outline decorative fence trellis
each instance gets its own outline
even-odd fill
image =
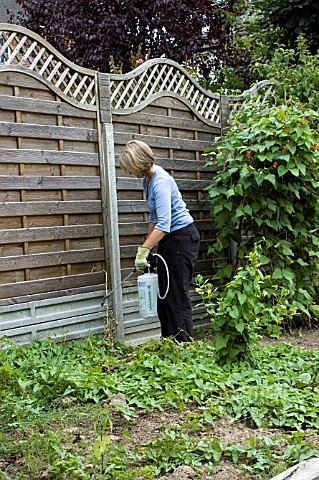
[[[211,263],[206,254],[208,245],[213,241],[215,228],[203,190],[211,182],[215,169],[206,167],[201,153],[214,143],[214,138],[220,135],[229,115],[230,98],[210,93],[201,88],[181,66],[167,59],[150,60],[132,72],[124,75],[105,74],[79,67],[66,59],[42,38],[26,29],[14,25],[0,24],[0,333],[21,342],[43,337],[72,338],[103,331],[103,315],[100,303],[105,289],[106,273],[108,288],[117,285],[132,269],[137,245],[143,243],[147,230],[147,215],[141,182],[125,175],[118,167],[118,154],[129,139],[136,138],[147,142],[154,150],[156,161],[174,176],[194,218],[201,235],[201,247],[196,272],[205,275],[210,273]],[[117,336],[120,340],[141,342],[159,335],[158,319],[141,319],[138,312],[136,283],[133,279],[114,292],[112,306],[117,326]],[[197,326],[201,324],[202,309],[194,306],[194,318]],[[193,293],[194,305],[199,301]]]

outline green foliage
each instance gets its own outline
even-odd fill
[[[166,428],[164,432],[165,436],[149,442],[144,449],[144,460],[153,462],[157,474],[171,471],[180,465],[189,465],[195,468],[200,467],[203,463],[208,467],[213,468],[222,459],[231,458],[234,463],[253,474],[265,474],[277,465],[279,460],[289,466],[309,458],[319,456],[319,449],[317,445],[307,441],[307,434],[295,433],[290,437],[286,435],[280,435],[272,438],[265,436],[249,439],[246,443],[240,444],[230,443],[224,446],[217,438],[211,437],[200,440],[195,439],[175,429]]]
[[[3,396],[7,389],[12,391],[19,392],[20,389],[18,380],[20,375],[19,374],[18,370],[9,367],[9,366],[5,365],[1,367],[0,368],[0,395]]]
[[[200,340],[187,345],[177,344],[169,339],[158,342],[153,341],[134,349],[118,346],[111,348],[101,339],[91,338],[59,345],[50,340],[32,343],[28,348],[9,344],[0,353],[2,366],[9,372],[14,371],[13,382],[6,377],[7,393],[10,399],[12,418],[2,416],[7,406],[0,405],[1,412],[0,456],[6,466],[19,457],[20,478],[34,479],[45,469],[58,480],[64,479],[133,480],[143,475],[151,479],[180,465],[190,465],[196,469],[215,466],[223,459],[229,459],[254,474],[268,474],[280,464],[287,466],[319,453],[317,448],[306,435],[318,431],[319,352],[300,349],[285,344],[272,347],[260,346],[256,343],[250,345],[250,352],[255,361],[253,365],[245,361],[221,365],[217,363],[216,349],[211,342]],[[223,444],[211,434],[218,416],[228,415],[234,421],[245,421],[256,428],[283,428],[283,434],[271,439],[265,437],[238,444]],[[159,409],[174,408],[188,411],[180,424],[164,429],[147,442],[133,443],[125,428],[138,429],[140,418],[155,407]],[[73,386],[60,397],[60,385],[56,391],[50,377],[39,377],[37,369],[44,370],[51,365],[58,365],[63,357],[63,378]],[[119,392],[124,393],[128,405],[107,403],[109,392],[113,395]],[[122,432],[122,441],[114,441],[114,431],[118,436]],[[84,440],[84,425],[91,429]],[[4,479],[11,474],[2,467]],[[98,387],[102,379],[108,390]],[[19,386],[22,381],[27,385],[25,389]],[[97,370],[98,376],[90,375]],[[36,387],[40,381],[41,388]]]
[[[247,66],[244,78],[246,78],[246,89],[250,88],[252,84],[256,83],[260,79],[255,68],[255,63],[267,63],[271,60],[278,45],[284,43],[284,38],[282,33],[279,28],[272,25],[263,26],[262,21],[263,17],[261,9],[253,2],[243,2],[240,14],[234,19],[235,43],[237,51],[248,60]],[[263,80],[267,77],[262,77],[261,80]]]
[[[238,58],[242,59],[234,68],[230,67],[231,62],[227,62],[221,69],[219,76],[223,81],[217,85],[224,90],[238,88],[243,91],[258,81],[268,78],[280,82],[279,90],[294,91],[294,97],[297,90],[304,103],[311,105],[313,97],[318,95],[318,44],[317,23],[316,16],[319,12],[316,0],[292,0],[288,2],[284,0],[254,0],[249,2],[241,2],[239,10],[232,20],[233,38],[233,47]],[[309,16],[309,4],[311,5],[312,12]]]
[[[197,441],[193,439],[188,435],[170,428],[166,428],[164,432],[164,438],[158,438],[147,443],[144,449],[144,458],[148,461],[153,462],[157,473],[168,472],[181,465],[188,465],[196,468],[200,466],[203,462],[212,467],[220,461],[222,454],[222,447],[219,441],[214,438],[207,440]]]
[[[259,320],[264,308],[261,302],[262,292],[262,285],[264,277],[259,267],[260,256],[257,246],[253,251],[249,253],[247,265],[239,268],[233,279],[228,283],[223,291],[218,295],[217,299],[218,303],[215,309],[209,311],[213,316],[213,327],[215,334],[215,338],[216,358],[218,362],[231,362],[246,358],[251,355],[251,349],[257,337],[258,325]],[[208,294],[208,289],[211,293],[211,286],[205,282],[201,276],[197,276],[197,280],[199,287],[197,291],[204,294],[205,298],[212,294]],[[217,292],[217,288],[214,291],[213,297]]]
[[[49,339],[42,342],[34,342],[30,347],[22,348],[12,345],[2,353],[9,357],[12,365],[19,370],[20,376],[18,380],[19,385],[23,392],[28,395],[32,393],[38,398],[44,401],[75,393],[84,401],[90,400],[98,401],[101,396],[106,396],[114,392],[114,388],[105,381],[105,372],[121,363],[121,357],[125,351],[130,351],[127,347],[118,345],[111,347],[104,339],[89,338],[89,339],[69,344],[69,348],[65,348],[63,344],[57,344]]]
[[[290,326],[318,316],[319,311],[318,286],[319,265],[317,252],[319,239],[318,195],[319,175],[318,163],[319,119],[317,112],[319,103],[318,73],[319,57],[310,54],[306,40],[300,35],[296,50],[277,48],[270,63],[255,63],[261,79],[267,78],[276,82],[276,91],[267,99],[278,107],[260,103],[260,99],[248,94],[242,109],[232,112],[231,119],[232,126],[227,133],[208,154],[215,157],[207,164],[216,163],[220,168],[208,191],[212,207],[211,213],[219,230],[216,242],[208,251],[213,255],[214,278],[219,284],[226,285],[225,292],[220,294],[202,280],[200,291],[215,329],[217,354],[231,361],[232,357],[241,356],[253,339],[245,331],[245,327],[249,331],[251,325],[263,327],[263,333],[278,337],[283,323]],[[247,268],[242,270],[244,259],[258,242],[260,249],[257,285],[262,278],[262,290],[255,291],[249,286],[245,287],[251,291],[251,319],[245,314],[237,293],[244,287],[235,283],[248,274]],[[232,255],[226,261],[222,261],[226,248]],[[238,328],[242,328],[244,333],[241,343]],[[237,338],[238,350],[232,345]],[[222,302],[216,311],[215,302]]]
[[[55,478],[60,479],[68,478],[69,479],[75,479],[88,480],[90,477],[84,469],[84,460],[83,456],[69,452],[69,451],[61,449],[58,445],[53,445],[55,451],[58,457],[53,461],[52,465],[49,469],[50,473],[54,474]]]
[[[216,242],[209,250],[216,257],[234,241],[238,246],[232,265],[220,263],[214,266],[217,271],[215,276],[220,282],[235,275],[242,260],[258,241],[262,247],[261,262],[275,283],[285,287],[289,293],[288,297],[296,302],[295,306],[309,316],[308,309],[312,309],[312,313],[317,311],[317,289],[319,266],[317,250],[319,238],[318,194],[319,176],[317,147],[319,143],[318,126],[319,115],[315,112],[287,106],[270,107],[248,102],[237,118],[237,122],[217,145],[216,163],[223,168],[217,174],[208,190],[212,205],[212,213],[219,231]]]
[[[255,366],[244,370],[244,363],[241,368],[236,365],[232,370],[227,395],[217,399],[213,397],[208,403],[208,411],[212,414],[224,415],[228,413],[236,420],[245,419],[258,428],[272,426],[290,428],[294,430],[301,430],[310,426],[318,428],[317,410],[319,406],[318,395],[319,378],[316,366],[316,359],[318,352],[307,352],[297,348],[293,348],[288,345],[281,345],[266,349],[260,345],[254,349]]]
[[[308,38],[311,46],[312,52],[317,52],[319,45],[319,37],[317,28],[319,17],[319,8],[317,0],[254,0],[253,3],[261,10],[263,19],[262,24],[267,27],[272,26],[279,27],[283,34],[286,44],[293,47],[299,34],[303,34]]]
[[[290,436],[286,435],[271,437],[264,436],[260,438],[252,438],[245,444],[235,444],[227,446],[225,450],[225,455],[230,455],[235,463],[241,458],[245,458],[246,462],[240,466],[253,474],[265,474],[280,461],[287,466],[293,465],[303,460],[319,456],[319,450],[317,446],[311,442],[304,441],[306,434],[297,434]]]
[[[312,108],[318,111],[319,99],[319,81],[318,77],[319,59],[318,53],[314,54],[309,53],[308,38],[307,41],[301,34],[297,40],[295,49],[289,48],[279,45],[273,53],[272,57],[263,62],[263,57],[256,58],[255,67],[258,80],[268,79],[276,82],[276,94],[277,98],[286,103],[297,106],[301,104],[306,111]]]
[[[275,283],[273,278],[269,275],[264,275],[261,269],[262,265],[261,246],[257,244],[248,255],[246,264],[239,267],[235,276],[222,290],[213,287],[212,283],[200,275],[196,276],[196,292],[201,295],[207,313],[212,323],[212,327],[215,333],[215,345],[218,361],[233,361],[249,355],[251,350],[259,334],[265,334],[270,337],[279,338],[282,330],[282,324],[287,322],[288,316],[291,326],[293,317],[300,316],[304,311],[303,307],[299,308],[299,302],[289,300],[289,290]]]
[[[255,245],[247,257],[247,264],[239,267],[233,279],[227,283],[224,289],[220,291],[200,275],[196,276],[197,286],[196,291],[201,295],[208,314],[212,322],[212,327],[215,333],[214,342],[216,350],[216,360],[221,363],[237,361],[244,358],[252,361],[251,352],[259,332],[278,338],[282,328],[281,325],[286,317],[299,314],[297,302],[290,303],[288,297],[288,289],[271,283],[272,278],[261,271],[261,245]],[[272,304],[269,298],[271,294]]]

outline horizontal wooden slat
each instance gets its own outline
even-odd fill
[[[147,222],[136,222],[132,223],[120,223],[118,224],[119,228],[119,234],[124,236],[125,235],[133,235],[142,234],[142,235],[147,233]]]
[[[19,270],[27,268],[31,269],[56,265],[62,265],[80,263],[99,261],[104,261],[104,249],[100,248],[94,248],[89,250],[73,250],[50,253],[45,253],[24,255],[3,257],[0,260],[0,272]]]
[[[0,95],[0,110],[16,110],[24,112],[43,113],[57,115],[71,116],[79,118],[96,118],[96,112],[80,109],[67,103],[58,102],[29,98],[19,97],[15,97],[7,95]]]
[[[0,217],[9,217],[27,215],[40,215],[63,214],[76,214],[97,213],[101,213],[101,201],[97,200],[84,200],[82,201],[44,201],[38,202],[34,201],[26,202],[5,202],[0,203]]]
[[[121,246],[120,249],[121,258],[128,258],[135,257],[135,256],[137,252],[137,245],[129,245],[127,246]],[[140,246],[139,244],[138,246]]]
[[[173,96],[163,96],[161,97],[156,99],[152,101],[152,103],[148,106],[155,106],[162,107],[179,110],[183,111],[190,112],[190,110],[188,106],[182,101],[178,98],[174,98]],[[145,107],[148,108],[150,107]]]
[[[16,217],[22,215],[50,215],[84,213],[101,213],[102,208],[100,200],[81,200],[76,201],[39,202],[14,202],[0,203],[0,217]],[[118,213],[147,213],[147,207],[144,200],[118,200]],[[208,211],[212,208],[209,200],[186,200],[187,207],[192,211]]]
[[[186,160],[178,159],[160,158],[156,157],[155,162],[163,168],[169,170],[174,170],[174,172],[184,171],[201,172],[216,172],[218,168],[216,165],[214,165],[207,167],[206,165],[206,161],[202,160]]]
[[[206,219],[204,220],[197,220],[194,222],[197,228],[200,232],[204,231],[208,231],[212,232],[212,235],[217,232],[218,229],[216,227],[213,219]]]
[[[45,279],[15,283],[5,284],[0,286],[0,298],[5,299],[11,297],[30,295],[42,292],[56,292],[60,290],[64,290],[70,288],[82,287],[92,285],[103,284],[105,277],[104,272],[94,272],[87,274],[73,275],[49,279]]]
[[[144,200],[118,200],[118,212],[121,213],[142,213],[147,212],[147,208],[146,203]]]
[[[212,264],[213,260],[211,259],[207,259],[209,260],[197,260],[196,265],[195,263],[194,275],[200,274],[200,273],[204,275],[204,272],[212,273]]]
[[[157,165],[158,165],[165,169],[170,170],[174,170],[175,172],[184,171],[189,171],[196,172],[194,171],[203,172],[215,172],[219,169],[217,165],[206,166],[206,162],[204,159],[200,160],[188,160],[176,158],[166,158],[156,157],[155,161]],[[119,166],[119,155],[116,155],[116,165]]]
[[[194,274],[194,280],[197,274],[201,274],[204,276],[210,275],[213,273],[213,269],[212,265],[213,261],[212,259],[202,260],[200,260],[200,259],[196,261]],[[125,268],[121,269],[121,277],[122,281],[124,279],[133,271],[134,267],[134,263],[132,260],[132,267],[128,268]],[[133,275],[128,280],[123,283],[124,288],[125,287],[135,287],[136,285],[136,277],[137,276]]]
[[[146,213],[148,212],[145,200],[118,200],[118,213]],[[205,212],[210,211],[211,207],[211,202],[208,200],[187,200],[186,198],[185,202],[190,211],[201,211]],[[0,215],[1,213],[1,203],[0,205]]]
[[[97,166],[99,165],[99,158],[97,153],[84,153],[76,151],[31,150],[25,149],[21,150],[0,148],[0,163],[12,163],[50,164],[76,165]]]
[[[132,223],[119,223],[119,231],[120,235],[128,235],[145,234],[147,231],[147,222],[136,222]],[[216,232],[217,230],[214,224],[214,220],[195,220],[195,224],[199,231],[207,231]]]
[[[48,86],[43,83],[37,79],[29,75],[26,75],[22,70],[18,71],[12,71],[0,70],[0,84],[3,85],[10,86],[14,87],[18,85],[21,88],[27,88],[45,91],[49,90]],[[40,94],[43,92],[39,92]]]
[[[120,247],[121,257],[122,258],[130,258],[135,257],[137,250],[138,245],[125,245]],[[199,250],[200,252],[207,251],[209,247],[211,244],[211,242],[207,240],[204,240],[200,242],[200,246]]]
[[[197,260],[195,266],[194,278],[195,278],[197,274],[202,273],[203,275],[207,275],[212,274],[212,259],[208,259],[206,260]],[[126,268],[122,268],[121,271],[121,279],[123,280],[133,271],[134,267],[134,261],[132,261],[132,267]],[[136,280],[137,274],[133,275],[126,281],[123,284],[124,287],[135,287],[136,285]]]
[[[78,189],[82,190],[95,189],[100,189],[100,177],[90,176],[17,176],[13,175],[9,176],[0,176],[0,190],[58,190],[65,189],[69,190]]]
[[[198,211],[203,212],[207,212],[211,210],[211,202],[207,200],[190,200],[184,199],[188,209],[192,212]]]
[[[182,179],[175,179],[176,183],[178,187],[182,192],[184,190],[189,191],[202,191],[212,183],[211,180],[202,180]]]
[[[123,124],[130,124],[152,126],[156,126],[179,129],[210,133],[213,135],[219,135],[220,131],[220,127],[218,126],[214,127],[197,120],[185,119],[174,115],[174,110],[172,110],[171,116],[158,115],[147,113],[135,113],[124,116],[113,113],[113,120],[115,131],[117,131],[117,126],[116,122]]]
[[[211,184],[211,180],[179,179],[175,178],[176,183],[180,190],[195,191],[201,191]],[[142,185],[142,181],[139,179],[128,177],[117,177],[117,190],[141,190],[143,189]]]
[[[62,239],[99,237],[103,235],[102,225],[97,224],[97,225],[91,224],[93,225],[68,226],[48,227],[34,228],[36,227],[18,229],[0,230],[0,244],[5,244],[25,242],[60,240]]]
[[[115,144],[125,145],[129,141],[133,139],[142,141],[148,144],[151,148],[178,149],[192,151],[198,151],[203,152],[205,148],[211,147],[211,142],[207,141],[191,140],[180,138],[175,138],[149,135],[133,134],[119,133],[115,133],[114,136]]]
[[[117,189],[120,190],[143,190],[143,186],[142,181],[143,180],[135,178],[131,177],[117,177]]]
[[[93,129],[72,127],[54,126],[47,126],[32,124],[27,124],[8,122],[0,122],[0,136],[34,138],[49,139],[81,141],[93,142],[97,142],[97,131]]]

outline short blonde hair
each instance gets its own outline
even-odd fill
[[[153,165],[154,163],[154,155],[150,147],[145,143],[141,141],[137,140],[130,140],[123,149],[120,155],[119,162],[121,169],[127,173],[132,174],[140,178],[146,175]]]

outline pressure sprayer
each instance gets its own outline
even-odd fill
[[[161,296],[158,285],[158,275],[153,271],[155,266],[152,266],[152,261],[148,272],[138,276],[137,282],[138,292],[139,311],[141,316],[144,318],[150,318],[157,315],[157,296],[161,299],[165,299],[169,290],[169,272],[167,264],[163,257],[155,252],[151,257],[159,257],[164,264],[167,277],[167,285],[166,290],[163,296]],[[108,293],[104,296],[100,306],[104,306],[105,301],[115,290],[121,286],[123,282],[136,272],[135,268],[128,276],[124,278],[120,284],[115,287]]]
[[[166,270],[167,280],[167,285],[166,290],[163,296],[161,296],[158,285],[158,274],[150,271],[139,276],[137,280],[139,309],[140,315],[144,318],[148,318],[153,317],[157,315],[157,296],[161,299],[165,299],[168,293],[169,289],[169,273],[167,264],[162,256],[155,253],[151,255],[154,256],[159,257],[164,264]]]

